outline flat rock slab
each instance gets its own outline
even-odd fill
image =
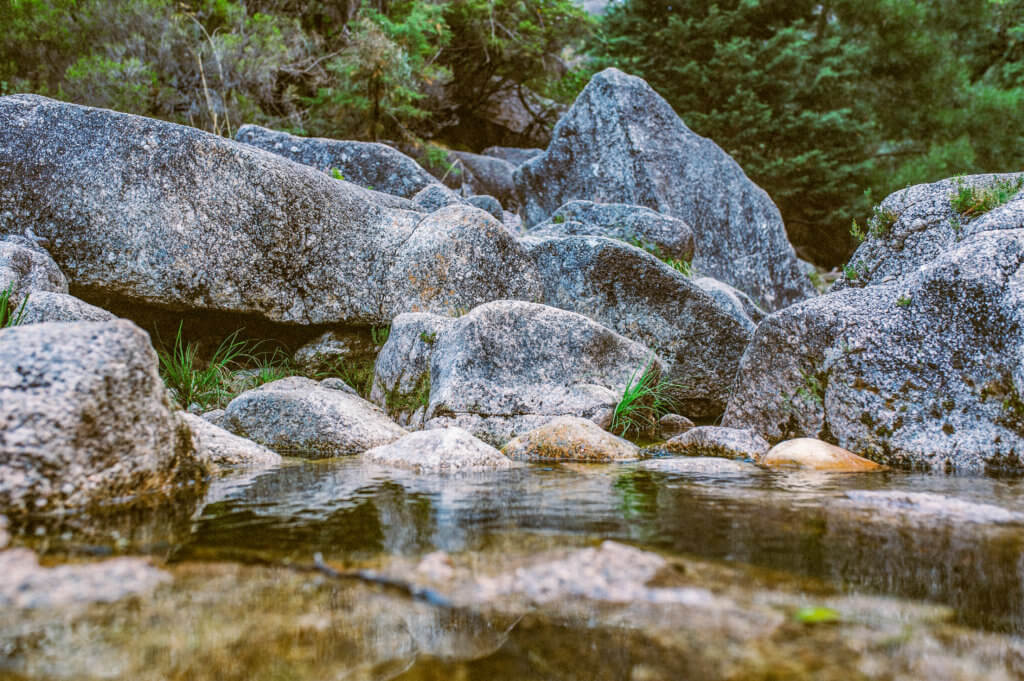
[[[152,591],[158,586],[171,581],[169,574],[150,565],[147,560],[139,558],[116,558],[96,563],[77,565],[65,565],[52,568],[40,567],[35,553],[26,549],[14,548],[0,552],[0,607],[18,609],[65,608],[103,602],[113,602],[129,596],[143,595]]]
[[[472,472],[506,469],[514,465],[512,461],[496,449],[475,437],[466,430],[459,428],[448,428],[411,433],[388,445],[373,448],[363,455],[364,460],[376,464],[410,470],[420,473],[449,473]]]
[[[576,417],[560,417],[541,427],[513,439],[502,450],[507,457],[515,460],[540,462],[549,461],[603,462],[633,461],[641,458],[640,449],[635,445],[606,431],[591,421]]]
[[[307,378],[291,377],[272,382],[241,394],[228,404],[221,424],[233,433],[258,443],[282,455],[314,459],[362,453],[374,447],[389,444],[405,435],[406,431],[393,422],[375,405],[349,393],[329,388]]]

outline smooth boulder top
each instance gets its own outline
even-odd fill
[[[363,189],[265,151],[195,129],[147,118],[65,103],[33,95],[0,97],[0,234],[22,233],[27,225],[51,244],[50,253],[84,300],[109,297],[180,310],[216,310],[255,315],[271,321],[301,324],[380,324],[392,318],[380,306],[397,248],[407,240],[421,217],[405,199]]]
[[[345,180],[366,188],[410,199],[427,186],[438,184],[437,180],[411,158],[391,147],[381,143],[329,139],[325,138],[305,138],[249,124],[240,127],[235,137],[237,141],[274,153],[294,161],[329,173],[336,169],[340,172]]]
[[[1021,352],[1024,343],[1024,293],[1018,268],[1024,260],[1024,229],[1006,228],[975,232],[943,249],[933,249],[934,259],[899,266],[903,273],[871,278],[868,287],[843,289],[780,311],[761,322],[743,358],[722,424],[753,429],[773,443],[800,437],[826,438],[873,461],[889,465],[970,473],[1024,469],[1024,392]],[[1024,202],[1015,201],[975,219],[976,223],[1021,221]],[[949,200],[949,185],[927,185],[935,197],[926,203],[941,205]],[[922,188],[911,188],[921,198],[931,195]],[[943,231],[949,227],[938,223],[934,228]],[[927,233],[917,239],[930,243]]]
[[[777,444],[758,461],[765,466],[789,466],[817,470],[840,472],[856,472],[885,470],[885,466],[856,455],[848,450],[813,438],[798,438]]]
[[[282,456],[252,441],[235,435],[203,417],[183,412],[181,416],[191,429],[196,443],[197,457],[206,463],[211,470],[218,471],[223,467],[269,467],[282,463]]]
[[[674,454],[684,454],[690,456],[703,456],[736,459],[750,459],[758,462],[770,449],[769,443],[752,430],[713,426],[696,427],[661,444],[655,446],[656,449]]]
[[[196,457],[189,428],[172,409],[157,369],[157,358],[147,334],[129,321],[119,320],[108,322],[44,323],[0,329],[0,510],[25,512],[78,507],[170,488],[175,483],[197,480],[205,472]]]
[[[20,304],[26,294],[41,292],[68,294],[68,282],[57,264],[46,251],[30,240],[19,235],[0,236],[0,293],[10,290],[12,301]]]
[[[573,199],[641,205],[683,220],[693,228],[696,243],[694,264],[698,270],[750,293],[765,309],[776,310],[813,295],[812,286],[799,268],[794,250],[788,241],[780,213],[766,193],[749,180],[737,163],[712,141],[695,134],[679,119],[669,104],[642,80],[612,68],[595,75],[556,127],[546,152],[516,168],[515,180],[527,226],[533,226],[548,218],[560,206]]]
[[[510,459],[539,462],[552,461],[573,461],[594,463],[632,461],[642,458],[639,447],[624,439],[611,434],[589,420],[576,417],[560,417],[541,427],[519,436],[509,442],[502,451]]]
[[[363,458],[367,462],[424,473],[457,473],[507,469],[513,466],[513,462],[496,449],[480,440],[462,428],[447,428],[411,433],[390,444],[374,448],[364,453]]]

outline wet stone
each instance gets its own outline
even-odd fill
[[[590,420],[576,417],[560,417],[543,426],[518,437],[509,442],[502,450],[508,458],[525,461],[566,461],[599,462],[630,461],[641,458],[640,449],[635,445],[604,430]]]
[[[857,455],[843,448],[812,438],[798,438],[777,444],[758,462],[764,466],[787,466],[817,470],[841,472],[883,471],[886,467]]]
[[[753,431],[713,426],[701,426],[690,430],[659,445],[658,449],[674,454],[684,454],[688,456],[707,456],[759,460],[770,448],[769,443]]]

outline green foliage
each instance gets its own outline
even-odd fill
[[[687,277],[692,277],[694,273],[691,261],[679,259],[668,259],[664,261],[671,267],[682,274]]]
[[[335,179],[344,181],[345,178],[342,172],[337,168],[331,168],[331,173],[330,171],[331,176]]]
[[[896,302],[897,305],[905,308],[910,306],[912,302],[912,298],[906,295],[901,295]]]
[[[27,295],[23,298],[20,304],[13,300],[13,283],[0,292],[0,328],[7,328],[20,325],[24,317],[25,311],[29,296]]]
[[[556,215],[552,218],[552,222],[555,224],[561,224],[565,223],[565,217],[566,216],[558,214],[560,215]]]
[[[429,332],[424,331],[420,333],[420,337],[421,341],[429,345],[433,345],[437,339],[437,332]]]
[[[368,399],[373,386],[375,363],[373,358],[361,357],[357,358],[343,357],[336,357],[326,363],[326,365],[314,374],[314,378],[321,380],[325,378],[339,378],[352,388],[364,399]]]
[[[419,376],[412,392],[408,393],[400,393],[397,385],[385,395],[385,404],[388,414],[396,414],[411,413],[422,407],[426,407],[429,403],[431,385],[429,372],[425,372]]]
[[[660,379],[660,371],[654,363],[652,356],[632,374],[614,411],[610,430],[625,437],[644,437],[656,433],[659,419],[677,408],[677,402],[674,396],[683,386]]]
[[[233,369],[239,368],[241,360],[251,357],[249,344],[238,339],[239,331],[234,332],[222,341],[208,361],[202,361],[199,357],[199,345],[184,341],[182,335],[182,324],[180,324],[173,344],[170,350],[159,342],[158,354],[161,377],[179,406],[185,409],[196,403],[203,411],[224,406],[237,391],[232,389]]]
[[[839,612],[831,608],[820,606],[809,606],[798,609],[793,615],[793,619],[797,622],[810,625],[838,623],[841,619],[841,616]]]
[[[966,184],[962,178],[958,178],[956,191],[950,200],[951,208],[962,216],[968,218],[978,216],[1006,203],[1024,188],[1024,176],[1015,180],[1008,179],[1002,180],[997,180],[986,186],[980,187]]]
[[[816,374],[812,372],[801,371],[803,386],[797,390],[797,395],[807,402],[815,404],[819,406],[823,405],[825,394],[825,385],[821,378]]]
[[[387,342],[390,334],[390,325],[386,326],[372,327],[370,331],[372,343],[379,348]]]

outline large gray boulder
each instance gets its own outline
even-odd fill
[[[943,243],[951,184],[941,183],[908,191],[919,198],[907,212],[934,205],[934,213],[921,212],[913,219],[921,231],[939,230],[935,237],[914,233],[913,242],[922,245],[917,256],[905,251],[898,255],[904,262],[882,278],[873,273],[864,288],[847,288],[778,312],[761,323],[742,361],[723,425],[753,428],[773,443],[796,437],[818,437],[883,464],[975,472],[992,469],[1024,467],[1020,458],[1024,448],[1024,291],[1019,268],[1024,256],[1024,201],[1017,199],[962,226],[963,236]],[[900,192],[882,205],[901,201]],[[869,268],[891,266],[871,261]],[[905,226],[897,225],[892,234],[899,235]]]
[[[504,226],[485,211],[466,205],[444,207],[425,217],[407,240],[396,252],[396,264],[391,268],[388,278],[388,297],[384,306],[393,317],[404,312],[429,312],[450,315],[464,313],[482,303],[502,299],[540,300],[542,294],[540,281],[532,260],[524,248]]]
[[[374,397],[392,404],[423,404],[426,428],[460,426],[489,443],[499,447],[515,436],[541,426],[559,416],[579,416],[606,425],[629,379],[650,362],[656,371],[663,371],[663,363],[652,351],[583,316],[543,305],[517,301],[497,301],[480,306],[454,321],[432,320],[425,315],[399,317],[378,360]],[[400,368],[405,358],[407,370]]]
[[[491,156],[459,151],[448,151],[449,160],[456,159],[469,171],[468,184],[471,193],[489,195],[495,197],[504,207],[514,210],[518,202],[513,176],[516,166],[508,161]]]
[[[694,238],[692,229],[683,221],[641,206],[614,203],[604,204],[578,200],[569,202],[557,209],[549,219],[528,231],[528,235],[537,237],[579,235],[603,236],[623,240],[651,251],[662,257],[686,261],[692,260],[694,255]]]
[[[338,140],[323,138],[304,138],[254,125],[243,125],[234,137],[238,141],[277,154],[296,162],[330,173],[336,168],[342,175],[344,180],[366,188],[410,199],[421,190],[429,185],[438,184],[437,180],[411,158],[391,147],[380,143]]]
[[[25,295],[38,292],[68,293],[68,282],[58,265],[46,251],[31,240],[23,236],[12,234],[0,237],[0,293],[11,290],[11,300],[20,304]]]
[[[726,308],[687,277],[645,251],[616,240],[598,237],[563,237],[532,242],[525,239],[543,280],[545,304],[582,314],[654,350],[665,363],[664,378],[676,384],[672,393],[677,402],[675,408],[688,417],[708,417],[723,412],[740,359],[752,334],[752,328],[745,326]]]
[[[761,320],[766,316],[763,310],[745,293],[725,283],[709,277],[693,277],[692,282],[714,298],[722,307],[726,311],[752,333]]]
[[[172,309],[225,311],[256,315],[271,321],[304,324],[339,323],[376,324],[389,322],[391,313],[382,309],[386,278],[400,244],[406,243],[420,217],[404,199],[366,190],[264,151],[191,128],[146,118],[63,103],[30,94],[0,97],[0,234],[22,233],[27,225],[51,243],[50,252],[82,299],[113,297],[132,303],[149,303]]]
[[[197,462],[189,428],[173,410],[157,371],[157,358],[147,334],[129,321],[120,320],[106,323],[44,323],[0,330],[0,510],[6,513],[77,507],[153,491],[203,475],[203,467]]]
[[[515,180],[527,227],[545,221],[559,206],[574,199],[645,206],[683,220],[693,228],[696,244],[695,267],[748,293],[768,309],[779,309],[813,294],[808,280],[800,271],[779,212],[767,194],[748,179],[738,164],[712,141],[695,134],[678,118],[669,104],[640,79],[609,68],[594,77],[556,127],[546,152],[516,169]]]
[[[406,431],[393,422],[376,406],[348,392],[332,389],[310,379],[299,377],[290,377],[268,383],[238,396],[228,404],[222,422],[223,427],[236,435],[249,439],[282,455],[315,459],[362,453],[374,447],[389,444],[405,435]]]
[[[102,321],[112,321],[117,317],[107,311],[67,294],[45,291],[31,293],[25,303],[24,312],[21,318],[21,324],[29,324],[49,322]]]

